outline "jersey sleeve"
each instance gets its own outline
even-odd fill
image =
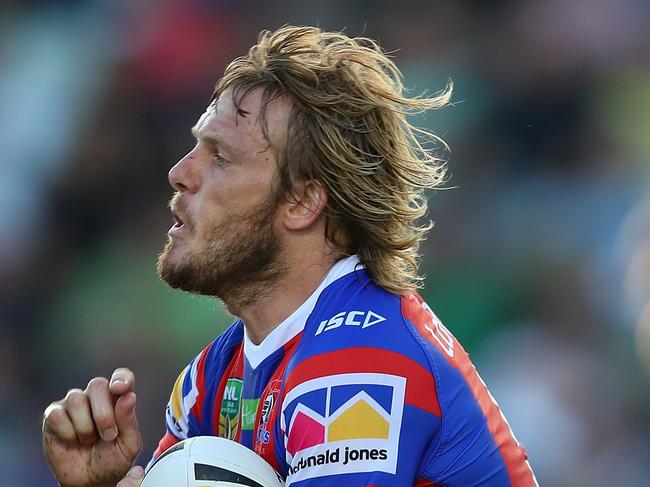
[[[348,310],[333,307],[304,330],[303,349],[297,352],[288,368],[282,392],[277,436],[285,443],[278,453],[284,456],[283,474],[287,485],[301,487],[354,486],[505,487],[532,487],[537,485],[523,448],[516,440],[502,414],[462,347],[418,295],[402,298],[382,295],[380,299],[358,301]]]
[[[526,452],[516,439],[499,407],[485,385],[464,349],[421,298],[415,295],[402,298],[402,306],[404,317],[412,327],[415,337],[422,342],[422,347],[429,359],[436,381],[436,390],[440,399],[441,425],[438,446],[429,450],[424,454],[420,477],[424,485],[458,486],[468,487],[489,485],[496,487],[537,487],[537,482],[528,462]]]

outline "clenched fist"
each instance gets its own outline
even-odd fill
[[[135,375],[129,369],[121,368],[114,371],[110,381],[102,377],[92,378],[85,390],[71,389],[63,400],[53,402],[46,408],[43,423],[43,446],[45,454],[55,476],[62,487],[114,487],[127,474],[142,447],[142,441],[136,417]],[[119,486],[139,485],[139,480],[126,479]]]

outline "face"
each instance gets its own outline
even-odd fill
[[[220,297],[229,305],[243,306],[254,299],[275,280],[281,278],[284,272],[281,256],[281,240],[278,234],[277,199],[272,185],[277,172],[277,163],[273,147],[280,147],[284,140],[290,107],[284,99],[276,100],[268,107],[266,118],[269,130],[269,141],[264,136],[258,122],[258,116],[261,104],[261,91],[255,90],[242,100],[239,113],[234,105],[230,91],[224,92],[217,101],[208,108],[192,130],[197,142],[195,147],[169,171],[169,179],[176,192],[170,204],[175,222],[168,233],[169,239],[158,260],[158,273],[170,286],[195,293]]]

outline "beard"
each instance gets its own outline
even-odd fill
[[[219,297],[233,314],[243,307],[250,304],[271,291],[274,283],[286,274],[286,266],[281,258],[281,243],[273,228],[273,224],[276,207],[276,199],[269,199],[243,215],[228,217],[221,223],[209,227],[202,238],[203,244],[198,250],[193,250],[174,262],[170,261],[170,255],[175,244],[170,237],[158,258],[157,269],[160,278],[173,288],[179,289],[195,294]],[[196,226],[190,225],[190,235]]]

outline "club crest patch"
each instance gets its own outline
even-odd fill
[[[255,451],[262,456],[266,449],[265,445],[269,445],[271,438],[270,423],[272,419],[277,417],[277,412],[276,407],[277,399],[282,382],[275,378],[267,387],[265,391],[265,395],[260,406],[259,415],[259,419],[256,432],[255,445]]]

